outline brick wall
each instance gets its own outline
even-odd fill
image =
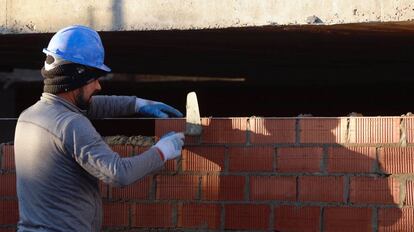
[[[203,118],[203,134],[199,137],[187,137],[181,160],[167,162],[165,170],[144,179],[126,188],[113,188],[105,184],[100,184],[104,204],[104,231],[123,231],[153,228],[182,231],[215,230],[276,231],[414,231],[414,117],[288,118],[253,118]],[[14,174],[13,145],[2,144],[0,187],[0,231],[13,231],[18,216]],[[186,121],[179,119],[156,120],[154,134],[158,137],[171,130],[184,131]],[[113,149],[123,156],[128,156],[147,148],[128,145],[112,145]]]

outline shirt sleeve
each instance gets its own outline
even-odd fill
[[[86,117],[79,115],[68,123],[64,131],[63,139],[64,147],[82,168],[92,175],[106,183],[118,186],[123,186],[128,185],[136,181],[149,174],[162,168],[164,164],[156,148],[152,148],[139,155],[131,157],[120,157],[119,154],[111,150],[109,146],[106,144]]]
[[[91,103],[86,115],[90,118],[97,118],[118,117],[132,115],[135,113],[135,105],[136,97],[132,96],[92,96]]]

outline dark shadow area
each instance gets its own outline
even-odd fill
[[[133,95],[168,102],[183,111],[185,107],[185,97],[188,91],[196,91],[200,99],[200,109],[203,116],[296,116],[300,114],[311,114],[315,116],[343,116],[355,111],[364,115],[399,115],[412,110],[409,106],[414,99],[414,81],[412,74],[414,47],[414,27],[412,23],[364,24],[321,26],[274,26],[250,28],[230,28],[226,29],[117,32],[100,32],[106,51],[106,62],[113,72],[142,75],[180,76],[230,78],[245,78],[244,82],[215,81],[211,82],[142,82],[112,79],[103,83],[104,89],[103,94]],[[19,35],[0,35],[0,71],[7,72],[18,68],[39,70],[43,66],[44,55],[41,51],[47,45],[52,34],[21,34]],[[21,111],[36,101],[42,90],[42,82],[25,82],[19,81],[8,85],[7,90],[13,96],[15,109],[2,117],[17,117]],[[122,15],[114,15],[113,24],[122,23]],[[113,9],[122,8],[122,3],[114,1]],[[4,106],[6,100],[1,99],[0,104]]]

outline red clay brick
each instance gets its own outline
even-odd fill
[[[175,160],[168,160],[165,162],[163,172],[176,172],[178,169],[177,160],[173,159]]]
[[[116,187],[112,187],[111,190],[111,198],[116,199],[130,200],[131,199],[148,199],[151,187],[152,180],[152,176],[148,176],[140,180],[135,183],[122,188]]]
[[[391,178],[386,178],[364,177],[351,177],[350,192],[350,201],[353,203],[368,203],[391,204],[399,204],[399,183],[395,179]]]
[[[180,200],[191,200],[196,198],[198,193],[199,185],[199,176],[182,175],[172,176],[167,176],[161,175],[157,177],[157,188],[156,199],[166,199],[171,200],[175,199]]]
[[[16,225],[18,220],[18,205],[17,201],[13,200],[0,200],[0,225]]]
[[[279,148],[277,158],[276,167],[278,172],[320,172],[320,164],[322,159],[322,155],[323,151],[322,148],[314,147],[309,147],[305,148]]]
[[[229,143],[237,144],[246,143],[247,133],[247,118],[202,118],[203,131],[202,138],[202,143],[223,144],[231,144]]]
[[[250,179],[250,200],[281,200],[292,201],[296,200],[296,177],[274,176],[252,176]]]
[[[274,148],[270,146],[266,147],[230,147],[228,151],[229,155],[229,171],[238,172],[242,171],[253,172],[255,171],[260,172],[271,172],[273,169],[273,164]]]
[[[410,232],[414,231],[414,208],[379,208],[378,213],[378,232],[392,232],[396,231],[401,232]]]
[[[301,118],[299,123],[300,125],[300,143],[341,143],[344,139],[341,134],[341,120],[338,118]]]
[[[129,205],[125,203],[112,203],[106,202],[108,203],[103,203],[103,226],[128,226],[129,224]]]
[[[2,147],[1,168],[7,170],[14,170],[15,168],[14,150],[14,146],[12,145],[4,144]]]
[[[244,198],[245,180],[245,176],[202,176],[202,194],[201,198],[204,200],[243,200]]]
[[[9,226],[11,227],[4,228],[0,228],[0,232],[16,232],[17,229],[15,227]]]
[[[269,230],[269,221],[270,207],[267,205],[237,205],[231,204],[233,205],[225,205],[225,229],[254,230]]]
[[[329,176],[303,176],[299,178],[299,190],[298,188],[299,196],[299,201],[310,201],[333,202],[344,202],[344,182],[343,177]]]
[[[296,123],[296,119],[282,119],[260,118],[251,118],[249,122],[250,122],[250,129],[251,133],[250,136],[250,140],[252,144],[264,144],[287,143],[295,143],[296,135],[296,128],[295,130]]]
[[[155,135],[158,139],[167,133],[172,131],[179,132],[184,132],[185,130],[186,125],[185,123],[185,119],[156,119],[155,122]],[[186,136],[185,139],[185,144],[198,144],[198,137],[200,136]]]
[[[405,202],[404,200],[405,205],[413,206],[414,204],[414,180],[407,180],[406,185],[406,195]]]
[[[155,122],[155,136],[158,137],[158,138],[171,131],[180,132],[181,132],[185,131],[185,119],[156,119]]]
[[[150,203],[148,204],[143,203],[139,204],[133,205],[132,212],[132,227],[156,227],[160,228],[171,227],[173,226],[172,221],[172,208],[171,204],[154,204]]]
[[[182,157],[182,167],[183,171],[205,171],[209,172],[213,171],[218,172],[225,170],[224,169],[225,147],[188,147],[183,150]]]
[[[278,231],[288,231],[313,232],[320,231],[320,207],[307,207],[285,206],[280,206],[275,208],[274,223],[274,229]]]
[[[355,121],[354,128],[351,127],[350,132],[351,140],[353,140],[357,143],[375,144],[380,143],[398,143],[400,138],[400,118],[394,117],[356,117],[350,119]]]
[[[324,217],[324,224],[325,232],[372,232],[372,219],[371,221],[372,214],[372,210],[369,208],[352,208],[346,207],[342,208],[337,207],[325,208]]]
[[[179,205],[178,214],[178,227],[192,228],[205,229],[219,229],[221,222],[221,206],[218,204],[198,204],[191,203],[187,204]]]
[[[380,150],[379,159],[380,166],[382,170],[386,173],[392,174],[409,173],[414,173],[414,147],[401,147],[395,148],[387,147]]]
[[[16,189],[16,175],[14,174],[1,174],[0,177],[0,197],[6,197],[4,196],[11,197],[15,197],[17,196]]]
[[[373,171],[376,158],[376,147],[331,147],[328,149],[327,170],[328,172],[333,173],[343,172],[344,173],[365,173]]]
[[[125,157],[132,156],[134,153],[134,147],[130,145],[112,145],[110,146],[113,151],[118,153],[121,157]]]
[[[406,117],[402,118],[405,119],[406,124],[407,138],[407,142],[410,143],[414,143],[414,117]]]

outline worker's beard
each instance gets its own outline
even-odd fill
[[[83,89],[84,88],[80,88],[78,93],[75,98],[75,102],[76,106],[82,110],[88,110],[90,106],[90,101],[91,97],[90,95],[89,99],[86,99]]]

